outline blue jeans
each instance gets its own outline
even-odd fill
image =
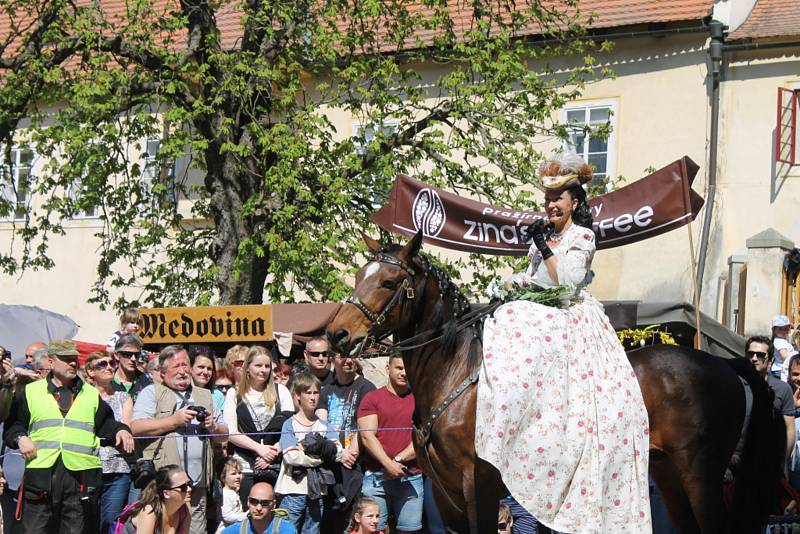
[[[383,480],[383,471],[367,471],[364,476],[362,487],[362,495],[376,499],[380,506],[380,519],[378,530],[386,530],[390,511],[396,519],[396,530],[403,532],[414,532],[422,529],[422,523],[424,492],[421,474],[388,480]]]
[[[280,507],[286,510],[289,515],[289,520],[293,523],[297,530],[298,534],[320,534],[320,528],[324,507],[322,498],[313,500],[308,499],[307,495],[299,494],[289,494],[283,496],[280,502]]]
[[[108,534],[109,530],[127,503],[128,494],[130,486],[130,476],[126,473],[112,473],[108,474],[103,474],[103,485],[100,494],[100,534]]]

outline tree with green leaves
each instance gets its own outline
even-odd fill
[[[348,292],[347,279],[361,249],[360,232],[374,229],[368,215],[387,199],[393,177],[400,172],[502,205],[531,205],[521,186],[535,184],[534,167],[540,156],[533,141],[565,133],[554,113],[596,76],[590,40],[581,39],[588,19],[575,0],[459,3],[446,1],[340,0],[303,1],[115,0],[1,0],[3,24],[0,28],[0,139],[4,145],[0,217],[16,225],[13,243],[0,253],[0,265],[6,274],[52,267],[47,245],[69,231],[64,222],[87,212],[100,220],[97,276],[90,299],[102,305],[246,304],[297,299],[339,300]],[[479,273],[489,276],[498,258],[471,258]],[[337,118],[344,116],[359,122],[357,132]],[[20,172],[34,161],[34,172]]]

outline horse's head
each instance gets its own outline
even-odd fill
[[[403,246],[395,245],[383,246],[375,240],[364,235],[365,242],[374,257],[357,272],[353,293],[328,325],[327,334],[334,349],[343,354],[351,354],[367,338],[379,339],[389,333],[402,328],[411,320],[412,312],[418,299],[427,274],[426,269],[416,260],[422,241],[422,233],[419,232]]]

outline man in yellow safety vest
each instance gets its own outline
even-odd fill
[[[129,453],[133,451],[133,438],[127,426],[115,420],[112,409],[100,396],[98,390],[77,377],[79,354],[72,340],[56,340],[48,345],[47,351],[52,360],[52,370],[46,377],[29,384],[14,399],[3,437],[9,447],[18,448],[26,462],[24,478],[19,492],[22,502],[22,526],[25,533],[46,533],[75,534],[95,531],[98,526],[86,524],[90,503],[102,480],[99,452],[101,441],[109,445],[113,444]]]

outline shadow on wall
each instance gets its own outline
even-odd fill
[[[770,157],[769,159],[771,168],[770,171],[770,204],[773,204],[777,199],[783,186],[789,177],[792,166],[782,162],[777,161],[775,156],[776,150],[776,134],[777,128],[773,128],[771,135],[772,139]]]

